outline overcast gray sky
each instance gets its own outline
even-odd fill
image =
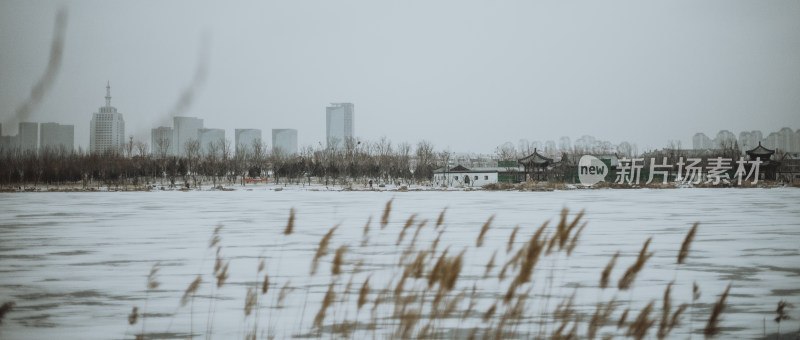
[[[87,149],[91,114],[104,104],[106,80],[111,80],[113,104],[125,115],[127,133],[149,142],[149,130],[167,120],[183,91],[192,84],[206,42],[207,74],[185,115],[203,117],[206,127],[226,128],[226,137],[232,140],[234,128],[261,128],[267,141],[273,128],[297,128],[300,145],[315,144],[325,137],[325,106],[332,101],[355,103],[355,132],[360,138],[373,140],[386,135],[392,142],[430,140],[439,149],[489,153],[505,141],[575,139],[586,133],[615,143],[626,141],[637,143],[640,149],[664,147],[671,138],[690,146],[693,133],[700,131],[713,137],[719,129],[776,131],[784,126],[800,129],[800,1],[522,1],[244,1],[208,2],[186,1],[0,1],[0,115],[4,134],[16,133],[16,126],[7,126],[47,69],[57,9],[65,6],[68,16],[62,62],[53,84],[27,120],[74,124],[76,144]]]

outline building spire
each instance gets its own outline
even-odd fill
[[[106,105],[107,107],[110,106],[111,95],[110,94],[110,81],[107,82],[107,88],[106,86],[107,91],[106,98],[105,96],[106,101]]]

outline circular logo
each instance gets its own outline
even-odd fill
[[[578,175],[580,183],[587,186],[591,186],[603,180],[608,173],[608,167],[599,158],[589,155],[583,155],[579,161],[578,168]]]

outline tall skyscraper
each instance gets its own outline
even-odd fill
[[[200,149],[201,155],[207,155],[213,151],[217,156],[221,156],[222,152],[223,143],[225,143],[225,129],[199,128],[197,133]]]
[[[343,145],[346,140],[350,138],[354,138],[354,104],[350,103],[331,103],[331,105],[326,108],[326,141],[328,147],[335,147]]]
[[[32,151],[36,151],[38,147],[38,134],[39,124],[31,122],[20,122],[19,125],[18,143],[21,151],[25,152]]]
[[[151,129],[151,153],[158,157],[172,156],[176,154],[175,149],[173,130],[171,127],[160,127]]]
[[[191,140],[198,140],[198,130],[203,128],[203,120],[195,117],[173,117],[173,131],[174,135],[173,142],[175,144],[174,151],[176,155],[186,155],[185,144]]]
[[[111,106],[110,83],[107,83],[106,105],[99,108],[98,112],[94,113],[90,125],[90,152],[95,153],[102,153],[110,151],[114,152],[120,150],[125,143],[125,126],[122,114],[115,107]]]
[[[243,152],[252,152],[253,150],[254,143],[261,143],[262,139],[262,131],[259,129],[235,129],[235,145],[236,153]]]
[[[39,145],[40,149],[63,150],[67,152],[73,151],[74,147],[74,125],[63,125],[56,123],[42,123],[40,127],[40,143]]]
[[[288,155],[293,155],[297,153],[297,129],[272,129],[272,143],[273,149],[280,150],[281,154]]]

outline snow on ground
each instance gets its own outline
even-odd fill
[[[722,324],[723,337],[750,338],[761,336],[763,319],[767,318],[767,332],[775,332],[774,309],[780,299],[800,307],[800,189],[575,190],[548,192],[416,192],[273,190],[259,186],[233,191],[174,191],[103,193],[0,193],[0,302],[12,300],[17,304],[0,326],[0,337],[18,339],[66,338],[77,339],[133,338],[143,325],[128,326],[127,317],[134,305],[148,313],[145,332],[183,338],[191,330],[202,335],[212,323],[214,338],[241,338],[253,324],[253,315],[246,319],[243,310],[246,291],[264,277],[256,271],[261,257],[266,259],[271,286],[259,314],[260,329],[271,329],[278,338],[310,333],[311,323],[332,278],[330,254],[320,260],[318,274],[310,276],[311,261],[323,235],[338,224],[329,249],[350,245],[345,255],[345,274],[336,280],[340,292],[352,277],[354,291],[369,276],[374,291],[398,280],[392,274],[404,247],[396,247],[397,237],[408,216],[417,213],[416,221],[428,220],[416,243],[426,248],[439,235],[431,228],[443,208],[447,207],[440,251],[449,246],[452,254],[468,247],[456,291],[470,290],[475,282],[478,292],[475,321],[461,326],[458,320],[441,321],[453,329],[471,329],[506,286],[497,279],[482,279],[487,261],[498,248],[494,278],[509,256],[504,250],[514,226],[521,227],[514,249],[518,249],[544,221],[556,222],[562,207],[570,208],[570,217],[585,208],[587,225],[572,256],[555,255],[537,265],[532,294],[554,294],[553,305],[577,290],[575,309],[590,316],[597,301],[609,300],[617,289],[597,289],[600,273],[616,251],[621,254],[611,278],[614,283],[635,258],[647,237],[654,237],[649,249],[654,255],[629,291],[616,295],[623,308],[640,309],[652,299],[659,312],[665,286],[673,280],[673,306],[691,301],[692,282],[697,282],[702,292],[691,327],[696,333],[703,327],[711,306],[729,283],[732,287]],[[212,275],[215,253],[208,247],[214,228],[221,223],[221,255],[230,262],[230,279],[218,290]],[[676,259],[681,243],[694,222],[701,222],[687,262],[676,271]],[[199,273],[204,276],[193,306],[180,307],[181,295]],[[343,307],[328,313],[327,323],[358,315],[360,322],[368,319],[368,312]],[[492,215],[496,216],[481,248],[474,247],[482,224]],[[800,309],[789,310],[792,318],[781,325],[784,332],[799,329]],[[153,264],[160,263],[157,290],[144,289]],[[381,230],[379,221],[387,200],[394,198],[389,225]],[[288,282],[293,287],[280,308],[273,308],[277,291]],[[282,235],[291,207],[297,212],[293,235]],[[672,335],[684,339],[689,333],[690,321],[688,313]],[[371,215],[370,246],[361,247],[364,225]],[[406,245],[415,233],[412,227],[405,236]],[[546,288],[547,277],[552,277],[554,288]],[[534,311],[547,309],[537,305],[529,307]],[[602,330],[614,334],[614,325]],[[361,272],[350,275],[357,266]]]

